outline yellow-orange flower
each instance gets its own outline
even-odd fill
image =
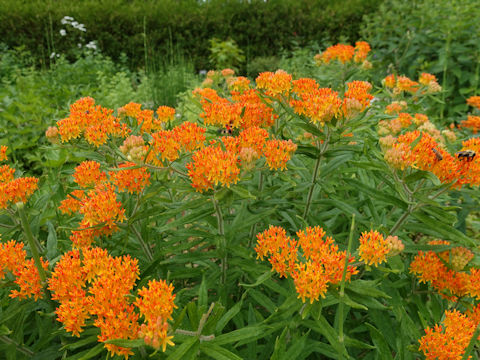
[[[106,181],[106,173],[100,170],[100,163],[93,161],[83,161],[80,165],[76,167],[73,176],[76,183],[80,186],[84,188],[88,188],[93,187]]]
[[[35,301],[42,297],[43,297],[43,287],[40,278],[34,259],[23,260],[23,262],[21,265],[17,266],[13,273],[16,277],[15,282],[20,288],[20,290],[12,290],[9,296],[12,298],[16,298],[25,299],[31,297],[35,298]],[[48,270],[48,261],[42,259],[41,257],[40,260],[41,264],[44,270]]]
[[[160,106],[156,111],[158,118],[154,121],[159,127],[161,123],[171,121],[174,119],[175,113],[175,109],[171,107],[165,106]]]
[[[196,191],[202,192],[211,189],[219,183],[224,186],[228,187],[238,181],[240,172],[238,156],[236,152],[222,150],[219,144],[213,144],[199,150],[193,154],[192,161],[186,165],[192,184]]]
[[[355,43],[355,54],[354,61],[358,63],[361,63],[365,61],[368,54],[371,50],[371,49],[370,45],[366,42],[364,41],[360,41]]]
[[[270,72],[266,72],[260,73],[256,80],[257,88],[265,90],[267,95],[274,97],[281,95],[288,96],[291,90],[292,86],[292,76],[286,72],[282,70],[278,70],[274,73]]]
[[[124,191],[128,191],[130,193],[138,193],[142,192],[144,188],[150,184],[149,177],[150,179],[150,173],[143,167],[141,168],[128,169],[122,170],[109,172],[111,182],[118,187],[120,192]],[[119,169],[124,168],[134,167],[137,165],[135,163],[127,162],[119,165]]]
[[[467,104],[473,107],[475,107],[480,110],[480,96],[472,96],[467,99]]]
[[[83,200],[85,196],[85,192],[82,190],[74,190],[72,193],[67,196],[67,198],[62,201],[61,202],[61,206],[60,204],[59,209],[62,213],[67,214],[71,214],[79,211]]]
[[[364,261],[368,265],[372,265],[377,266],[383,262],[385,262],[390,249],[388,242],[384,239],[383,235],[376,231],[372,230],[368,232],[363,232],[359,240],[360,244],[359,249],[359,255],[360,259]]]
[[[0,161],[5,161],[7,160],[7,156],[6,153],[8,149],[7,146],[2,145],[1,147],[0,145]]]
[[[20,266],[25,262],[26,254],[23,243],[18,243],[14,240],[10,240],[10,241],[0,244],[0,281],[4,278],[6,269],[7,270],[12,273]]]
[[[355,48],[353,46],[344,44],[337,44],[327,48],[321,55],[322,61],[327,64],[334,60],[337,60],[344,64],[345,63],[351,61],[353,57],[355,52]]]
[[[460,123],[460,127],[467,128],[471,129],[475,135],[480,129],[480,116],[476,116],[470,115],[467,118],[467,120],[465,120]]]
[[[420,344],[419,348],[425,355],[427,360],[444,360],[461,359],[472,337],[477,325],[473,320],[456,310],[446,310],[442,326],[437,324],[432,328],[428,326],[425,330],[425,335],[419,340]]]
[[[157,349],[162,348],[162,351],[165,351],[167,345],[174,345],[170,339],[174,336],[167,336],[168,326],[167,320],[171,319],[171,315],[175,306],[174,302],[175,296],[173,293],[173,285],[168,285],[164,280],[156,281],[148,281],[148,287],[144,287],[138,291],[138,295],[134,304],[139,310],[141,315],[145,318],[146,324],[142,325],[139,332],[139,336],[144,339],[145,343]]]
[[[292,155],[297,149],[297,145],[290,140],[282,140],[275,139],[266,141],[263,153],[266,159],[268,165],[270,169],[279,169],[284,170],[288,161],[289,161]]]
[[[301,100],[291,99],[290,104],[296,113],[308,117],[312,122],[317,123],[321,126],[330,121],[341,113],[342,100],[338,97],[338,93],[329,88],[322,88],[309,92],[300,94]]]

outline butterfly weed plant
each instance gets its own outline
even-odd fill
[[[282,70],[262,73],[253,81],[230,70],[210,71],[202,85],[185,97],[177,109],[165,105],[153,110],[133,101],[115,110],[100,106],[92,97],[83,97],[71,105],[67,116],[45,131],[50,151],[71,154],[78,162],[59,161],[39,178],[28,177],[9,165],[10,149],[2,146],[0,174],[1,284],[0,349],[8,359],[41,357],[77,359],[103,358],[206,359],[454,359],[475,357],[480,318],[477,246],[478,234],[464,204],[477,204],[480,181],[480,140],[475,135],[478,129],[479,96],[467,100],[473,111],[458,127],[443,128],[426,115],[444,89],[433,74],[420,73],[417,80],[387,73],[378,85],[367,81],[376,70],[370,62],[370,45],[360,41],[354,45],[336,44],[314,57],[317,67],[313,78],[296,78]],[[456,227],[464,221],[465,232]]]

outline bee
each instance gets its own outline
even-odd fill
[[[462,150],[464,151],[460,151],[455,154],[459,160],[465,160],[468,162],[472,162],[476,155],[475,151],[471,150]]]
[[[221,129],[218,129],[218,134],[223,135],[232,135],[233,131],[232,127],[230,125],[226,125],[226,127]]]
[[[435,155],[437,160],[439,161],[443,160],[443,156],[441,154],[436,148],[432,148],[432,150]]]

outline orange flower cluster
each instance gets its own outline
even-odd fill
[[[204,121],[206,125],[217,125],[223,127],[227,126],[239,127],[241,122],[242,105],[237,102],[232,102],[218,95],[216,91],[208,88],[197,89],[193,92],[196,96],[200,97],[200,101],[204,112],[199,115]]]
[[[113,184],[117,186],[120,192],[127,191],[130,193],[141,193],[145,187],[150,184],[150,175],[145,168],[137,167],[135,163],[127,162],[119,165],[119,169],[126,168],[131,168],[122,170],[109,172],[110,180]]]
[[[443,149],[441,145],[429,134],[425,132],[421,132],[417,130],[400,135],[385,152],[385,160],[393,166],[402,170],[409,167],[415,167],[425,171],[429,171],[436,175],[442,183],[450,183],[455,182],[452,186],[459,187],[466,184],[474,186],[480,186],[480,160],[476,157],[471,161],[463,160],[453,156]],[[464,141],[462,150],[467,150],[480,151],[480,139],[473,138],[467,141]],[[421,137],[414,147],[410,145],[420,137]]]
[[[286,72],[282,70],[278,70],[274,73],[270,72],[266,72],[260,73],[256,79],[257,89],[264,89],[267,95],[273,97],[277,97],[281,95],[288,96],[291,90],[292,86],[292,76]]]
[[[372,87],[370,83],[363,81],[354,81],[347,84],[347,91],[345,92],[343,101],[339,96],[337,92],[329,88],[319,88],[317,83],[312,79],[298,79],[294,84],[294,93],[297,97],[290,100],[290,104],[296,113],[310,118],[312,122],[317,123],[323,126],[326,122],[330,122],[334,118],[339,118],[343,116],[346,120],[355,116],[369,106],[373,96],[368,93]]]
[[[131,102],[118,109],[118,115],[122,118],[126,116],[133,118],[135,118],[138,126],[140,126],[140,133],[150,133],[156,130],[161,130],[163,127],[163,123],[173,120],[175,113],[175,109],[167,106],[160,106],[156,111],[158,117],[156,119],[154,116],[154,111],[147,109],[141,110],[141,104]]]
[[[431,283],[432,287],[444,297],[455,301],[457,297],[468,295],[475,297],[480,298],[480,286],[478,282],[480,273],[477,269],[471,269],[470,273],[462,271],[468,263],[473,257],[473,253],[467,249],[462,247],[457,247],[450,250],[440,252],[428,251],[419,251],[410,265],[410,272],[416,275],[421,283]],[[428,245],[449,245],[449,241],[431,241]]]
[[[467,99],[467,104],[480,110],[480,96],[472,96]]]
[[[52,298],[60,303],[56,310],[57,320],[64,325],[65,330],[79,337],[89,318],[95,317],[93,324],[101,330],[97,340],[101,342],[111,339],[136,339],[138,332],[138,315],[134,310],[134,305],[129,302],[128,297],[138,277],[139,271],[137,261],[129,256],[117,257],[110,256],[107,251],[99,248],[84,248],[81,254],[79,250],[73,250],[63,255],[57,263],[50,279],[48,288],[52,293]],[[130,349],[111,344],[105,344],[105,348],[113,354],[122,355],[126,358],[133,353]]]
[[[324,297],[329,284],[337,284],[341,281],[346,258],[346,252],[338,252],[338,246],[334,244],[334,240],[330,236],[324,239],[325,233],[321,227],[308,227],[304,230],[297,231],[298,241],[287,236],[283,227],[270,226],[268,230],[257,234],[257,244],[255,248],[258,258],[262,259],[267,256],[272,266],[272,270],[278,272],[281,278],[291,276],[294,281],[298,296],[304,303],[307,298],[311,303],[320,297]],[[348,265],[346,277],[347,281],[358,272],[355,266]],[[351,256],[347,261],[351,263],[355,260]],[[301,261],[300,251],[305,261]]]
[[[0,209],[5,209],[9,203],[26,202],[28,199],[38,187],[38,179],[33,177],[14,178],[15,170],[8,165],[2,165],[0,168]],[[2,147],[1,153],[5,154],[8,147]],[[6,159],[6,155],[2,156]]]
[[[202,192],[211,189],[219,183],[228,187],[238,181],[240,172],[238,156],[236,152],[222,150],[220,143],[214,143],[195,152],[192,157],[192,162],[187,164],[188,174],[192,181],[192,186],[197,191]]]
[[[385,113],[390,115],[394,114],[398,114],[407,108],[407,103],[404,101],[393,101],[392,103],[386,106]]]
[[[428,87],[426,91],[428,93],[432,93],[441,91],[441,86],[439,85],[435,76],[431,74],[426,73],[422,73],[419,78],[418,82],[412,80],[405,76],[397,76],[393,74],[388,75],[383,81],[384,85],[388,88],[393,89],[393,94],[396,95],[402,94],[404,92],[408,92],[414,94],[419,90],[421,85]]]
[[[100,168],[101,164],[97,162],[93,161],[83,161],[80,165],[76,167],[73,176],[76,183],[80,186],[84,188],[91,188],[106,181],[107,177],[105,172],[101,171]]]
[[[145,318],[146,324],[142,324],[139,331],[139,337],[144,339],[145,344],[149,345],[157,349],[162,348],[162,351],[165,351],[167,345],[174,345],[171,340],[173,336],[167,336],[168,326],[167,321],[170,319],[174,308],[176,308],[174,302],[175,296],[173,293],[173,285],[167,285],[165,280],[157,281],[148,281],[148,288],[144,287],[138,291],[138,295],[134,304],[139,310],[141,315]]]
[[[146,162],[152,163],[156,165],[162,166],[164,161],[176,161],[180,156],[180,151],[185,151],[190,152],[202,147],[205,140],[205,129],[198,126],[196,123],[185,122],[171,130],[161,130],[152,134],[152,139],[149,144],[152,148],[147,157]],[[148,153],[148,147],[144,147],[144,152]]]
[[[285,169],[287,164],[297,147],[291,140],[268,139],[268,131],[259,127],[250,127],[241,131],[237,137],[229,136],[223,137],[220,142],[212,141],[209,146],[201,149],[193,154],[192,161],[186,165],[190,177],[192,181],[192,185],[197,191],[202,192],[213,188],[218,184],[228,187],[239,180],[240,172],[240,168],[249,169],[253,168],[254,162],[263,155],[271,170],[281,169]]]
[[[403,250],[404,246],[402,242],[396,237],[390,236],[386,238],[381,234],[372,230],[368,232],[363,232],[359,240],[360,244],[359,249],[359,257],[368,265],[373,265],[377,266],[386,260],[388,256],[392,256],[397,254]]]
[[[113,110],[104,108],[99,105],[95,106],[95,101],[90,97],[86,97],[78,100],[70,106],[70,113],[68,117],[57,122],[57,124],[62,142],[67,142],[83,135],[87,142],[97,147],[106,143],[107,140],[110,135],[117,136],[124,136],[128,131],[125,124],[121,125],[119,119],[112,116]]]
[[[419,350],[425,354],[427,360],[444,360],[461,359],[471,339],[478,324],[478,320],[468,314],[463,314],[454,309],[445,311],[443,325],[436,324],[433,328],[429,327],[425,328],[425,335],[419,340],[420,344]],[[473,359],[470,355],[468,359]]]
[[[371,50],[370,45],[366,42],[360,41],[355,43],[355,47],[351,46],[352,45],[339,44],[329,47],[321,54],[315,55],[315,60],[319,66],[322,62],[327,64],[332,61],[336,60],[344,64],[353,60],[357,63],[361,63],[365,61],[368,54]]]
[[[241,128],[246,129],[253,127],[259,127],[268,128],[274,125],[275,121],[278,117],[278,115],[274,114],[273,109],[265,104],[259,96],[258,90],[253,89],[249,89],[241,93],[232,92],[232,98],[241,105],[243,114],[240,121]]]
[[[26,252],[23,243],[18,243],[13,240],[11,240],[6,243],[0,243],[0,280],[5,277],[5,271],[11,272],[15,277],[15,283],[19,286],[20,290],[12,290],[9,296],[12,298],[16,298],[25,299],[31,297],[37,300],[43,296],[43,288],[41,283],[40,276],[34,262],[34,259],[26,259]],[[40,258],[43,267],[46,271],[48,268],[48,262]]]
[[[474,134],[478,134],[477,133],[480,129],[480,116],[476,116],[470,115],[467,118],[467,120],[465,120],[460,123],[460,127],[464,128],[468,128],[472,130]]]
[[[0,161],[5,161],[7,160],[7,156],[6,153],[8,149],[7,146],[2,145],[1,147],[0,145]]]
[[[232,77],[227,80],[227,84],[230,91],[233,92],[237,92],[242,93],[250,89],[250,81],[249,79],[245,77],[240,76],[238,77]]]

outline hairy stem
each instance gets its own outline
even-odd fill
[[[146,256],[147,256],[148,260],[152,262],[154,259],[151,250],[142,237],[140,232],[138,230],[135,225],[132,224],[131,227],[138,240],[141,247]]]
[[[222,269],[221,278],[221,283],[223,286],[226,282],[227,272],[227,262],[228,258],[227,251],[227,247],[224,229],[224,223],[223,216],[220,205],[217,200],[213,196],[212,200],[214,205],[217,219],[218,233],[221,237],[222,243],[222,251],[223,255],[221,261],[221,271]]]
[[[30,357],[32,357],[36,354],[34,352],[27,348],[21,345],[15,341],[4,335],[1,335],[0,337],[0,341],[1,341],[7,344],[15,346],[17,351],[26,355]]]

